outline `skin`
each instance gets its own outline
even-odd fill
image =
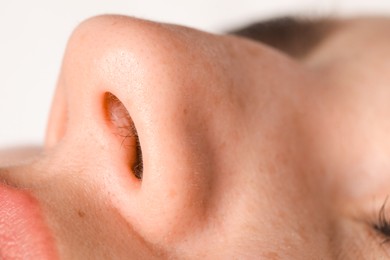
[[[60,259],[151,259],[156,258],[185,259],[378,259],[387,257],[390,249],[374,226],[379,210],[386,198],[390,181],[388,156],[390,148],[390,78],[388,74],[390,67],[390,23],[387,19],[369,18],[343,21],[312,51],[300,59],[294,59],[261,43],[233,36],[209,34],[180,26],[161,24],[119,16],[101,16],[85,21],[74,32],[67,47],[54,99],[44,149],[3,152],[0,179],[16,187],[28,190],[38,201],[46,222],[54,237]],[[136,157],[134,132],[128,127],[133,120],[141,144],[144,168],[142,181],[136,178],[131,167]],[[106,93],[114,94],[122,103],[110,103]]]

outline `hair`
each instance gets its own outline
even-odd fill
[[[269,20],[253,23],[240,28],[229,31],[228,33],[248,38],[253,40],[262,42],[286,53],[296,58],[301,58],[305,56],[325,38],[332,30],[337,21],[329,19],[309,19],[290,17],[282,17]]]

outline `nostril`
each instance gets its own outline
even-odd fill
[[[123,104],[116,96],[109,92],[105,92],[105,109],[107,117],[116,129],[116,133],[122,137],[126,137],[135,136],[136,132],[134,124],[127,110]]]
[[[131,118],[129,113],[124,105],[116,96],[109,92],[106,92],[104,96],[104,109],[106,113],[106,116],[113,130],[115,135],[119,138],[121,148],[124,148],[132,171],[134,175],[137,179],[142,179],[143,171],[143,167],[142,152],[141,147],[136,128],[132,119]]]

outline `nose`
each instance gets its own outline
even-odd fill
[[[174,236],[178,237],[188,231],[185,227],[196,226],[194,219],[201,219],[207,209],[207,199],[212,191],[210,187],[212,176],[212,157],[207,152],[209,148],[207,140],[213,138],[207,132],[203,122],[200,95],[190,97],[190,92],[202,91],[199,86],[206,86],[208,81],[199,76],[200,66],[211,66],[205,62],[206,53],[197,51],[198,57],[193,56],[195,51],[190,49],[188,40],[181,39],[179,34],[172,37],[174,31],[163,28],[159,25],[129,18],[107,16],[94,18],[85,22],[78,27],[72,36],[66,51],[49,121],[45,149],[52,159],[46,161],[61,164],[63,168],[70,170],[74,178],[78,178],[105,191],[108,200],[112,202],[123,217],[133,224],[135,229],[144,237],[171,239],[170,234],[175,230]]]

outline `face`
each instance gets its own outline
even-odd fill
[[[11,259],[27,257],[43,259],[140,259],[166,258],[193,259],[255,258],[274,259],[348,259],[385,257],[390,250],[387,243],[390,227],[387,223],[385,202],[390,181],[388,155],[390,151],[390,77],[389,21],[382,19],[365,19],[342,21],[311,51],[301,58],[293,58],[264,44],[229,35],[214,35],[178,26],[154,23],[125,17],[105,16],[89,19],[76,29],[67,47],[53,103],[45,144],[42,149],[11,151],[1,153],[4,166],[0,170],[0,231],[0,259]]]

